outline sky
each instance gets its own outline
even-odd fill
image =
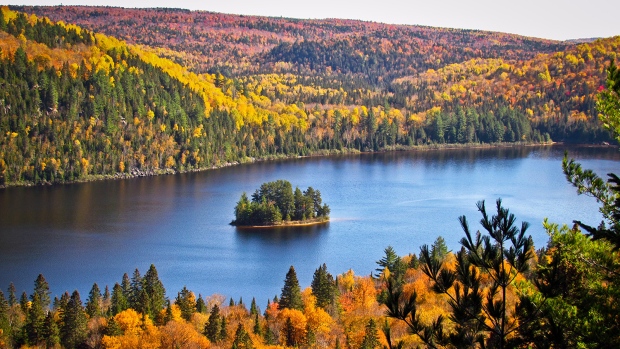
[[[173,7],[236,14],[299,18],[345,18],[396,24],[411,24],[453,28],[475,29],[497,31],[541,38],[560,40],[613,36],[620,35],[620,0],[518,0],[434,0],[307,0],[303,1],[285,0],[198,0],[184,1],[152,0],[10,0],[8,4],[21,5],[85,5],[131,7]]]

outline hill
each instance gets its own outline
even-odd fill
[[[389,149],[446,143],[538,142],[552,140],[588,142],[610,141],[609,135],[598,125],[593,98],[603,84],[608,60],[618,54],[619,37],[578,44],[545,40],[499,33],[384,24],[345,20],[303,20],[229,15],[173,9],[134,9],[60,6],[3,8],[0,29],[1,64],[0,75],[0,185],[61,182],[113,176],[127,176],[195,170],[260,158],[332,152]]]

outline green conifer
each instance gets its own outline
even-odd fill
[[[293,266],[291,266],[288,271],[284,282],[280,299],[279,304],[280,309],[288,308],[292,309],[303,310],[303,303],[301,295],[301,291],[295,270]]]

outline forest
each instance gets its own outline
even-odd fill
[[[12,283],[0,296],[0,348],[345,348],[349,349],[456,348],[611,348],[620,346],[620,178],[613,173],[605,180],[566,156],[562,165],[567,180],[579,194],[593,195],[600,204],[601,224],[593,227],[577,221],[571,226],[542,222],[549,237],[548,245],[536,248],[528,234],[529,222],[519,222],[499,198],[494,204],[478,201],[479,224],[470,224],[471,217],[458,217],[463,233],[459,251],[449,251],[443,238],[401,257],[388,245],[373,275],[358,276],[351,270],[334,277],[323,263],[315,271],[310,285],[302,289],[293,265],[284,277],[281,293],[261,307],[253,298],[249,304],[217,295],[204,296],[186,288],[167,292],[153,264],[143,276],[137,268],[111,287],[94,284],[86,298],[76,291],[53,295],[43,274],[36,277],[33,290],[19,292]],[[346,148],[379,149],[399,142],[400,127],[416,125],[397,122],[399,111],[388,104],[354,109],[306,108],[259,97],[229,75],[194,73],[143,48],[72,25],[17,13],[5,7],[0,12],[2,58],[0,62],[1,107],[0,170],[6,183],[74,180],[90,175],[171,169],[201,168],[248,157]],[[560,127],[539,115],[534,104],[522,119],[510,99],[497,98],[508,104],[486,114],[453,105],[458,127],[451,135],[449,114],[440,106],[428,116],[434,124],[418,127],[436,131],[430,141],[440,143],[467,136],[471,117],[474,141],[491,131],[504,138],[509,130],[518,139],[530,141],[537,127]],[[620,141],[620,72],[614,63],[603,65],[617,46],[617,38],[575,46],[574,51],[585,50],[575,64],[586,66],[587,48],[600,59],[602,79],[598,88],[584,75],[583,86],[597,91],[588,102],[599,112],[600,124],[592,129]],[[559,66],[547,65],[548,71],[517,71],[509,66],[498,73],[502,79],[534,74],[558,89],[571,81],[569,75],[559,84],[554,76]],[[431,85],[437,72],[440,85],[469,65],[457,64],[419,75]],[[573,61],[568,53],[532,57],[530,62],[546,59]],[[564,122],[595,125],[591,115],[580,123],[566,115]],[[548,112],[562,114],[564,108],[547,101]],[[402,86],[416,86],[417,76],[401,80]],[[471,74],[485,75],[489,72],[471,67]],[[232,81],[239,83],[233,90],[221,88]],[[605,56],[594,52],[606,47]],[[270,24],[258,21],[265,31]],[[564,101],[574,98],[572,89]],[[474,86],[485,85],[482,78]]]
[[[95,283],[85,299],[76,291],[53,297],[43,274],[36,278],[32,292],[19,295],[13,284],[8,285],[6,297],[0,290],[0,348],[346,348],[357,349],[436,348],[589,348],[616,347],[620,342],[618,315],[620,257],[618,253],[620,200],[620,180],[614,175],[608,183],[566,158],[563,171],[580,192],[597,192],[606,226],[592,227],[577,222],[572,228],[545,221],[544,226],[550,237],[548,246],[536,249],[527,233],[528,222],[520,222],[499,200],[488,208],[485,202],[478,202],[481,229],[474,233],[466,216],[459,217],[464,234],[459,252],[449,251],[441,235],[431,246],[423,245],[418,252],[399,257],[389,245],[372,275],[358,276],[351,270],[334,277],[324,264],[315,269],[310,286],[301,289],[294,266],[289,267],[280,293],[262,307],[253,298],[249,304],[216,294],[205,297],[185,288],[168,294],[153,264],[143,276],[137,268],[130,277],[126,272],[111,289],[106,285],[103,289]],[[592,179],[593,185],[585,184],[584,179]]]
[[[53,7],[2,7],[0,23],[0,186],[44,184],[193,171],[270,158],[349,152],[392,150],[460,144],[537,143],[554,141],[592,143],[615,141],[598,120],[594,96],[604,87],[605,67],[618,54],[619,37],[584,43],[558,42],[498,33],[335,20],[299,20],[229,15],[171,9],[131,9],[59,6]]]
[[[231,221],[231,225],[240,226],[269,226],[296,223],[321,223],[329,220],[330,209],[327,204],[323,204],[320,191],[309,187],[303,192],[297,186],[293,192],[291,183],[285,180],[279,180],[271,182],[264,183],[252,195],[252,199],[250,202],[245,191],[235,207],[235,220]]]

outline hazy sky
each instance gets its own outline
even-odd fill
[[[620,35],[620,0],[521,0],[515,1],[493,0],[442,0],[438,1],[400,0],[308,0],[304,1],[284,0],[218,0],[186,1],[154,0],[27,0],[19,1],[11,0],[9,4],[30,5],[102,5],[128,7],[171,7],[239,14],[291,17],[296,18],[348,18],[398,24],[415,24],[444,27],[491,30],[559,40]]]

